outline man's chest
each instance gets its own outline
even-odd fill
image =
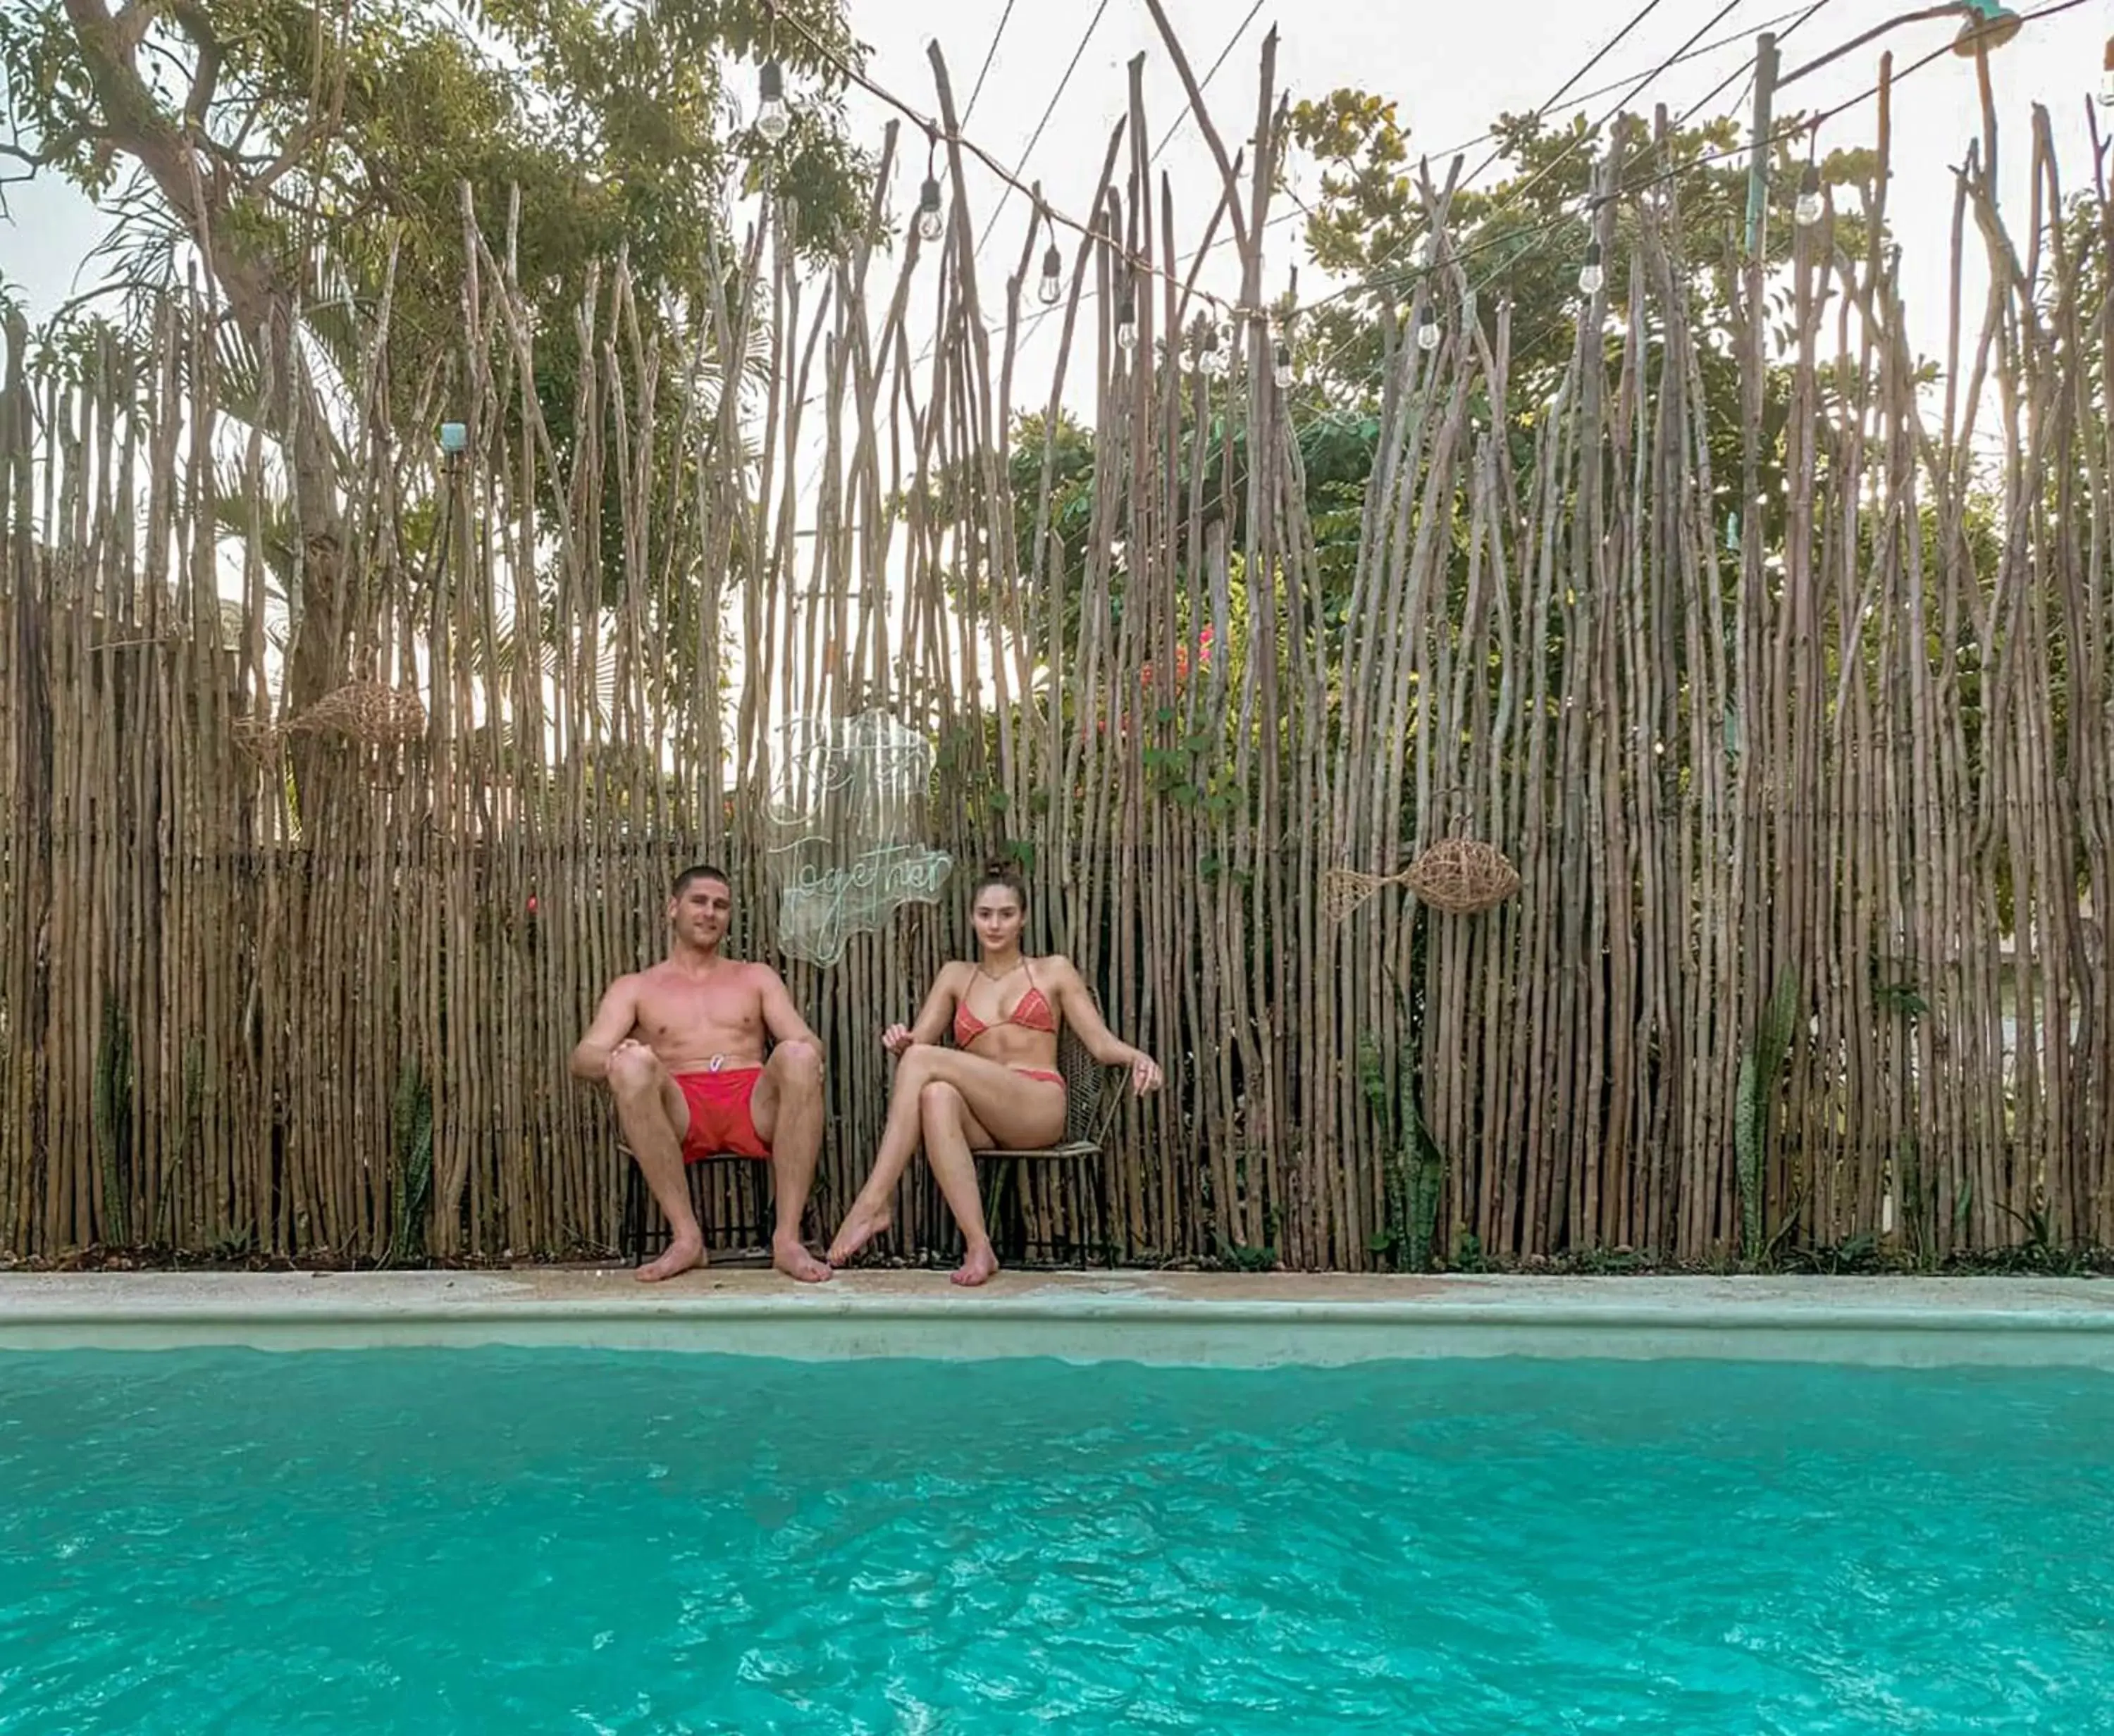
[[[664,984],[652,985],[638,1001],[638,1024],[648,1039],[666,1039],[678,1042],[695,1033],[750,1031],[760,1025],[760,1006],[757,994],[733,984]]]

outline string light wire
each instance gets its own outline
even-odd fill
[[[987,49],[962,118],[964,127],[972,116],[997,53],[1014,11],[1018,0],[1005,0],[1005,4]]]
[[[1175,271],[1157,266],[1127,247],[1097,223],[1086,223],[1042,199],[958,128],[950,133],[936,121],[834,54],[799,19],[789,16],[785,21],[804,37],[818,57],[834,66],[846,79],[905,116],[934,140],[944,139],[977,159],[1006,186],[1036,200],[1039,217],[1063,225],[1084,236],[1100,240],[1116,255],[1127,275],[1137,273],[1189,290],[1197,299],[1225,313],[1232,310],[1224,299],[1200,288],[1192,288]],[[1287,311],[1287,319],[1317,310],[1354,295],[1401,287],[1434,272],[1434,265],[1412,265],[1399,273],[1373,275]],[[1448,256],[1447,263],[1453,267],[1495,248],[1542,236],[1576,220],[1583,212],[1566,208],[1538,225],[1487,238]],[[1870,100],[1883,87],[1878,83],[1815,115],[1772,131],[1764,144],[1769,146],[1820,126]],[[1645,180],[1634,190],[1640,192],[1717,162],[1746,154],[1754,146],[1746,144],[1707,153]],[[1662,62],[1632,86],[1631,98],[1673,66],[1724,47],[1736,37],[1686,48]],[[2020,14],[2021,25],[2074,11],[2092,0],[2052,0],[2050,3]],[[1892,75],[1895,85],[1954,52],[1950,42],[1934,49]],[[1770,23],[1795,18],[1794,30],[1828,2],[1814,0],[1809,7],[1781,14]],[[1023,334],[1023,339],[1058,308],[1047,308],[1032,318]],[[1294,210],[1269,221],[1265,228],[1294,220],[1302,212]],[[1586,94],[1577,100],[1598,97],[1628,80]],[[1091,289],[1082,290],[1081,301],[1095,299],[1100,292]],[[1467,143],[1471,144],[1495,137],[1494,130]],[[1598,195],[1587,195],[1586,209],[1597,202]],[[1702,105],[1699,103],[1684,113],[1684,121]],[[1540,176],[1554,167],[1552,162],[1536,173]],[[995,332],[1000,327],[993,322],[986,330]],[[1224,237],[1212,247],[1228,244]],[[1196,255],[1187,263],[1193,267]]]
[[[1207,89],[1232,52],[1259,16],[1264,0],[1254,0],[1248,11],[1230,35],[1198,85],[1199,94]],[[1183,111],[1166,129],[1148,159],[1148,164],[1156,162],[1176,134],[1193,116],[1193,107],[1186,104]]]
[[[1041,139],[1079,65],[1088,44],[1109,8],[1110,0],[1100,0],[1056,88],[1015,165],[1013,176],[1005,177],[1009,190],[1001,195],[976,244],[975,254],[980,256],[1009,199],[1012,190],[1021,189],[1018,178]]]
[[[1747,39],[1747,32],[1744,30],[1694,47],[1676,57],[1672,62],[1663,63],[1660,70],[1707,56]],[[1494,130],[1488,130],[1433,154],[1440,161],[1457,157],[1480,144],[1491,142],[1499,136]],[[1588,103],[1636,82],[1638,75],[1632,72],[1576,95],[1573,101]],[[1286,190],[1297,208],[1282,212],[1265,222],[1264,230],[1274,229],[1316,214],[1310,208]],[[1023,341],[1059,308],[1050,308],[1039,311],[1028,320],[1021,334]],[[1778,24],[1801,18],[1802,9],[1794,7],[1764,21],[1756,29],[1767,29]],[[1237,238],[1229,232],[1213,241],[1201,251],[1207,254],[1233,244]],[[1082,290],[1080,299],[1083,302],[1096,299],[1100,293],[1097,287]],[[1828,0],[1818,0],[1803,9],[1803,16],[1809,16]],[[994,321],[986,325],[987,334],[995,335],[1001,327],[1002,322]],[[1197,254],[1184,262],[1183,271],[1194,264]],[[1532,118],[1542,119],[1542,112],[1537,110]],[[1563,101],[1563,92],[1551,102]],[[1752,64],[1750,58],[1740,71]],[[924,354],[931,353],[929,345]],[[1736,69],[1732,76],[1740,75]]]
[[[1574,221],[1600,200],[1602,195],[1586,194],[1583,208],[1565,208],[1540,224],[1485,239],[1448,255],[1446,263],[1453,267],[1492,249],[1546,232]],[[1773,130],[1760,143],[1768,148],[1823,126],[1876,97],[1887,84],[1880,80],[1828,108]],[[1436,271],[1435,265],[1411,266],[1399,272],[1374,276],[1320,296],[1296,311],[1311,312],[1358,293],[1400,286]],[[1642,180],[1633,190],[1641,192],[1717,162],[1746,156],[1755,147],[1750,141],[1709,152]],[[1892,75],[1891,84],[1897,88],[1910,76],[1955,52],[1949,42],[1933,50]],[[2051,3],[2020,15],[2021,25],[2075,10],[2093,0],[2052,0]]]
[[[1583,144],[1597,137],[1603,128],[1630,105],[1641,92],[1671,69],[1701,36],[1723,21],[1744,0],[1726,0],[1725,5],[1678,50],[1634,81],[1617,103],[1581,133],[1576,134],[1553,158],[1506,193],[1501,203],[1485,220],[1500,215],[1567,160]],[[1357,292],[1361,286],[1354,283],[1318,299],[1306,311],[1326,305]],[[1411,266],[1413,272],[1434,268],[1437,262],[1433,261],[1422,267]],[[1499,152],[1494,152],[1481,167],[1498,159]],[[1453,258],[1457,265],[1466,254],[1455,254]],[[1375,281],[1369,272],[1367,283]]]

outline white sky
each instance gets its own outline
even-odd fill
[[[1258,50],[1270,25],[1279,27],[1278,85],[1296,99],[1354,85],[1395,100],[1415,150],[1430,153],[1439,180],[1454,148],[1484,132],[1499,112],[1535,108],[1631,17],[1632,0],[1577,0],[1563,7],[1532,0],[1480,0],[1468,7],[1384,4],[1384,0],[1265,0],[1206,94],[1229,153],[1252,131]],[[1930,290],[1911,303],[1924,346],[1935,351],[1944,337],[1943,260],[1949,242],[1953,176],[1980,123],[1973,62],[1947,56],[1900,82],[1895,92],[1892,216],[1908,267],[1929,261]],[[2114,26],[2114,4],[2094,2],[2035,23],[1991,57],[2006,212],[2017,230],[2025,227],[2032,103],[2048,105],[2073,190],[2090,172],[2086,108],[2098,86],[2103,45]],[[1023,178],[1041,177],[1052,204],[1084,215],[1110,126],[1123,111],[1128,59],[1145,51],[1147,124],[1155,144],[1183,110],[1183,95],[1143,0],[1112,0]],[[968,132],[1008,167],[1017,162],[1094,11],[1086,2],[1063,8],[1022,0],[1014,8]],[[923,110],[934,107],[925,43],[940,39],[961,101],[973,85],[1006,0],[933,0],[916,6],[871,1],[855,7],[854,22],[875,49],[872,76]],[[1623,80],[1617,93],[1556,110],[1599,116],[1714,17],[1723,0],[1661,0],[1656,9],[1580,84],[1581,91]],[[1752,31],[1789,7],[1791,0],[1743,0],[1700,40],[1738,36],[1736,43],[1672,68],[1627,104],[1645,115],[1661,99],[1678,116],[1752,54]],[[1777,111],[1829,107],[1875,83],[1880,49],[1891,46],[1899,70],[1951,39],[1955,25],[1944,20],[1912,24],[1793,85]],[[1160,160],[1174,180],[1179,246],[1193,245],[1217,193],[1216,171],[1197,128],[1185,124]],[[1829,0],[1782,48],[1785,73],[1913,6],[1894,0]],[[1200,77],[1249,13],[1249,0],[1165,0],[1165,8]],[[995,304],[1019,252],[1024,202],[1015,198],[979,263],[986,302]],[[1873,143],[1877,103],[1867,101],[1822,130],[1823,151]],[[1265,293],[1279,292],[1299,254],[1297,219],[1273,231]],[[1238,285],[1236,251],[1225,245],[1207,263],[1203,286],[1229,294]],[[1710,112],[1747,112],[1744,74],[1713,102]],[[987,172],[971,169],[972,198],[982,199],[978,227],[998,190]],[[898,184],[898,209],[913,205],[922,149]],[[859,94],[853,112],[881,125],[884,105]],[[1046,358],[1059,321],[1050,319],[1028,357]],[[1309,267],[1300,272],[1302,300],[1325,287]],[[1468,169],[1481,162],[1486,145],[1467,153]],[[1294,186],[1311,197],[1311,175]]]
[[[1499,112],[1535,107],[1631,18],[1633,0],[1480,0],[1467,7],[1358,0],[1265,0],[1206,93],[1229,151],[1252,130],[1258,49],[1272,25],[1279,28],[1278,85],[1297,99],[1354,84],[1391,98],[1440,177],[1450,148],[1480,134]],[[1911,296],[1911,317],[1924,349],[1942,344],[1952,173],[1979,123],[1973,64],[1947,55],[1902,81],[1896,91],[1892,214],[1911,280],[1925,272],[1928,288]],[[1144,51],[1147,123],[1155,143],[1182,112],[1183,96],[1143,0],[1110,0],[1024,172],[1059,209],[1084,216],[1110,126],[1126,108],[1126,62]],[[2114,0],[2097,1],[2036,22],[1990,59],[2002,130],[2005,208],[2016,231],[2025,226],[2032,103],[2049,107],[2071,190],[2089,178],[2086,107],[2098,87],[2102,47],[2114,26]],[[1009,167],[1019,159],[1100,0],[1015,0],[966,131]],[[946,53],[959,101],[967,103],[1008,0],[852,0],[854,27],[873,49],[870,75],[924,112],[936,109],[926,45],[936,36]],[[46,314],[74,290],[100,221],[69,189],[52,183],[8,190],[16,226],[0,229],[0,273],[27,288],[33,315]],[[1703,39],[1737,39],[1654,80],[1628,104],[1643,112],[1663,99],[1677,113],[1706,94],[1752,53],[1751,34],[1792,0],[1741,0]],[[1714,17],[1723,0],[1663,0],[1581,84],[1581,89],[1641,77]],[[1954,25],[1943,20],[1910,24],[1787,90],[1778,108],[1828,107],[1873,84],[1880,48],[1891,45],[1901,67],[1948,40]],[[1178,245],[1193,246],[1216,192],[1216,174],[1196,126],[1184,124],[1159,160],[1174,183]],[[1785,71],[1906,9],[1896,0],[1831,0],[1784,45]],[[1165,0],[1200,77],[1249,15],[1249,0]],[[979,263],[986,308],[995,313],[1021,242],[1025,201],[1014,199]],[[1052,318],[1023,352],[1021,404],[1039,398],[1060,322]],[[1868,103],[1828,125],[1823,150],[1872,142],[1876,104]],[[1276,294],[1298,254],[1297,221],[1274,228],[1266,292]],[[909,212],[925,168],[922,141],[908,129],[894,208]],[[876,141],[889,111],[876,98],[852,93],[853,124]],[[1207,263],[1203,285],[1224,294],[1236,286],[1234,249],[1221,247]],[[980,230],[1001,190],[974,163],[968,171]],[[1741,75],[1711,106],[1721,111],[1743,99]],[[1325,287],[1311,270],[1302,272],[1302,299]],[[1582,104],[1597,118],[1620,92]],[[930,338],[930,313],[913,331],[916,347]]]

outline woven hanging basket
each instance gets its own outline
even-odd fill
[[[423,705],[416,692],[360,680],[334,690],[284,724],[276,726],[257,716],[235,719],[231,733],[237,752],[256,764],[268,764],[281,752],[289,738],[298,736],[328,738],[351,749],[367,749],[370,781],[385,784],[395,782],[401,774],[402,750],[419,741],[424,734],[427,720]]]
[[[1419,900],[1432,908],[1450,914],[1476,914],[1493,908],[1516,894],[1521,884],[1519,875],[1504,855],[1493,846],[1474,839],[1449,838],[1434,844],[1417,857],[1403,875],[1403,881]]]
[[[1421,854],[1407,868],[1394,875],[1376,875],[1345,869],[1329,870],[1322,880],[1323,913],[1330,924],[1341,924],[1380,887],[1392,884],[1403,885],[1429,907],[1448,914],[1474,914],[1489,910],[1517,893],[1521,884],[1517,872],[1502,852],[1489,843],[1454,838],[1438,843]]]
[[[423,706],[416,692],[393,688],[379,682],[351,682],[325,696],[286,724],[284,733],[333,735],[350,742],[376,747],[400,745],[415,740],[425,732],[426,719]]]

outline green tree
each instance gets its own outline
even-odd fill
[[[1581,114],[1566,122],[1508,113],[1494,125],[1493,147],[1506,172],[1490,185],[1459,188],[1448,208],[1439,265],[1457,264],[1476,291],[1476,318],[1493,334],[1502,303],[1511,306],[1510,388],[1516,435],[1524,407],[1544,403],[1567,368],[1576,338],[1580,271],[1595,230],[1594,195],[1604,158],[1619,152],[1613,206],[1614,240],[1605,258],[1608,304],[1619,312],[1629,292],[1624,272],[1643,200],[1668,197],[1677,202],[1682,235],[1726,238],[1723,244],[1681,258],[1710,413],[1714,481],[1721,520],[1738,498],[1745,432],[1732,313],[1747,192],[1747,167],[1736,123],[1722,117],[1654,137],[1647,120],[1622,115],[1597,133]],[[1294,335],[1306,394],[1338,414],[1377,403],[1390,324],[1398,342],[1412,304],[1431,282],[1430,219],[1406,125],[1393,103],[1348,88],[1292,110],[1292,144],[1319,169],[1319,190],[1303,229],[1315,263],[1349,283],[1343,294],[1300,315]],[[1805,163],[1791,135],[1776,144],[1767,261],[1773,269],[1792,258],[1793,208]],[[1787,377],[1778,372],[1769,379],[1760,432],[1760,487],[1765,498],[1776,499],[1788,404]],[[1878,171],[1872,153],[1838,151],[1815,164],[1823,187],[1862,190]],[[1837,210],[1834,243],[1855,257],[1868,243],[1860,203]],[[1788,313],[1788,291],[1775,286],[1770,310],[1780,323]],[[1531,460],[1531,444],[1516,437],[1516,459]]]
[[[840,75],[810,40],[853,65],[860,56],[838,0],[777,0],[778,25],[768,0],[675,0],[621,13],[572,0],[504,0],[458,11],[382,0],[320,9],[286,0],[0,0],[0,148],[29,172],[59,174],[113,213],[106,251],[135,314],[144,314],[196,258],[211,274],[226,312],[228,359],[258,386],[247,412],[284,448],[309,573],[290,676],[297,702],[336,683],[354,626],[331,606],[344,548],[344,456],[333,441],[330,372],[347,372],[387,290],[399,430],[428,369],[460,354],[465,240],[462,191],[496,242],[519,197],[510,262],[540,331],[538,395],[556,439],[567,439],[575,371],[571,317],[592,272],[624,250],[642,324],[702,327],[712,286],[727,281],[725,199],[766,173],[798,216],[801,244],[824,255],[865,220],[867,165],[844,135]],[[730,62],[770,53],[783,61],[798,96],[789,133],[774,147],[736,126]]]

